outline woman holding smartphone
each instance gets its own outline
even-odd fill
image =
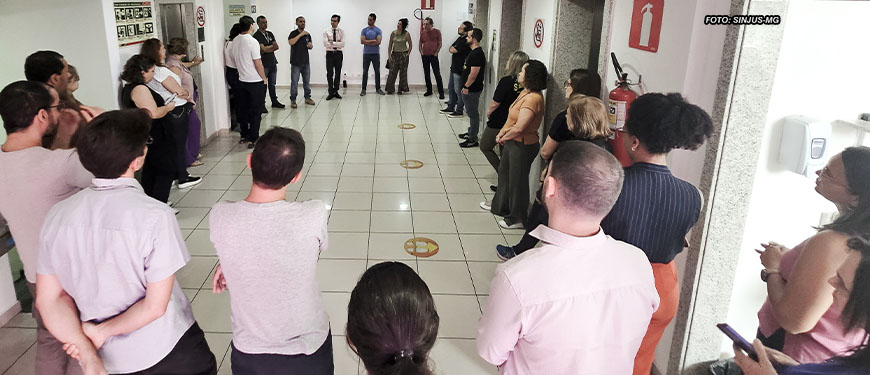
[[[841,313],[840,318],[845,336],[859,335],[860,339],[857,345],[849,348],[839,355],[821,363],[811,363],[801,364],[793,358],[776,350],[765,347],[760,340],[754,340],[753,346],[758,356],[758,362],[752,359],[735,345],[736,362],[746,375],[854,375],[870,373],[870,346],[868,346],[868,331],[870,331],[870,242],[865,235],[847,240],[849,251],[844,261],[838,268],[834,276],[827,281],[833,289],[832,297],[834,309]]]

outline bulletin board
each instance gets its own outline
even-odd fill
[[[148,39],[155,37],[152,2],[148,1],[142,1],[138,2],[114,2],[114,9],[118,43],[120,47],[142,43]]]

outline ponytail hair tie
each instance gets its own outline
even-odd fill
[[[394,361],[398,362],[400,360],[404,358],[412,358],[413,356],[413,351],[411,350],[402,350],[394,356]]]

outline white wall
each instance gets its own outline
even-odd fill
[[[521,29],[520,49],[528,54],[530,59],[534,59],[543,62],[549,72],[552,65],[552,63],[555,29],[555,20],[558,0],[547,0],[533,1],[525,0],[523,4],[523,15]],[[537,19],[541,19],[544,24],[544,41],[540,48],[536,47],[534,43],[533,30]]]
[[[269,0],[257,1],[258,13],[253,16],[265,15],[269,21],[269,28],[275,35],[281,48],[275,53],[279,64],[277,80],[278,85],[290,85],[290,46],[287,41],[288,34],[296,28],[294,19],[299,15],[306,17],[306,30],[312,34],[314,47],[309,53],[311,64],[311,83],[326,85],[325,53],[322,43],[322,33],[329,25],[331,14],[339,14],[342,18],[339,27],[345,31],[346,41],[342,71],[346,75],[349,84],[361,83],[363,46],[358,42],[360,32],[366,25],[368,14],[374,12],[378,16],[376,24],[383,32],[380,69],[383,86],[388,72],[385,68],[390,31],[395,30],[396,22],[401,18],[409,18],[409,29],[413,42],[413,48],[408,69],[409,84],[420,85],[424,84],[421,60],[418,49],[420,21],[415,19],[413,11],[420,6],[418,2],[398,2],[387,0],[374,0],[366,2],[351,2],[344,0],[299,1]],[[467,20],[467,1],[459,0],[436,1],[436,11],[425,11],[425,16],[432,17],[436,27],[442,31],[443,46],[440,56],[442,77],[446,89],[450,60],[447,50],[449,46],[456,38],[456,27],[463,21]],[[373,84],[371,68],[369,81]]]
[[[863,62],[870,61],[870,52],[865,48],[856,48],[854,35],[870,35],[870,26],[865,19],[870,12],[870,2],[815,2],[791,1],[785,19],[785,29],[768,114],[744,235],[728,317],[728,322],[744,335],[754,335],[758,323],[756,314],[767,295],[764,284],[757,278],[761,267],[755,250],[759,243],[773,240],[791,247],[815,233],[813,226],[818,225],[822,212],[835,212],[835,207],[814,192],[814,180],[784,171],[777,164],[782,117],[790,115],[805,115],[826,121],[856,118],[858,113],[870,111],[870,94],[861,83],[870,77],[870,70]],[[854,143],[855,132],[847,128],[834,127],[834,150],[838,151]],[[732,355],[729,343],[723,343],[723,354]]]
[[[85,104],[109,108],[114,108],[116,104],[115,94],[112,89],[112,80],[106,71],[109,55],[106,43],[106,31],[101,3],[92,1],[74,2],[62,0],[39,0],[37,1],[0,1],[0,38],[3,49],[3,61],[0,65],[0,85],[4,86],[14,81],[25,79],[23,69],[24,61],[27,56],[38,50],[54,50],[63,55],[67,61],[78,69],[81,80],[79,89],[75,94],[78,99]]]
[[[615,52],[620,63],[633,82],[638,82],[638,75],[642,75],[642,86],[633,88],[640,94],[649,92],[680,93],[689,101],[712,113],[714,98],[726,28],[718,26],[707,26],[703,24],[703,16],[707,14],[728,14],[729,2],[682,0],[665,1],[659,47],[655,53],[628,47],[634,1],[614,1],[608,52]],[[697,186],[701,178],[706,145],[696,151],[676,150],[670,154],[668,163],[673,174]],[[665,331],[656,352],[655,365],[662,370],[667,369],[673,334],[673,322]],[[611,60],[608,56],[603,79],[608,92],[613,89],[616,77]],[[684,273],[686,252],[682,252],[675,260],[680,281]]]

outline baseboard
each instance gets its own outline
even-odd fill
[[[13,305],[6,311],[0,315],[0,327],[4,326],[20,312],[21,312],[21,307],[20,302],[16,301],[17,302]]]
[[[409,84],[409,88],[421,88],[425,89],[426,88],[425,84]],[[311,87],[323,88],[328,87],[328,84],[310,84]],[[353,87],[357,88],[361,87],[361,83],[348,83],[348,88]],[[276,84],[276,88],[289,89],[291,85]],[[373,85],[374,81],[370,79],[369,86]],[[382,84],[386,81],[383,79]]]
[[[218,130],[214,132],[210,135],[208,136],[205,144],[207,145],[211,143],[220,136],[225,135],[229,133],[229,129],[218,129]]]

